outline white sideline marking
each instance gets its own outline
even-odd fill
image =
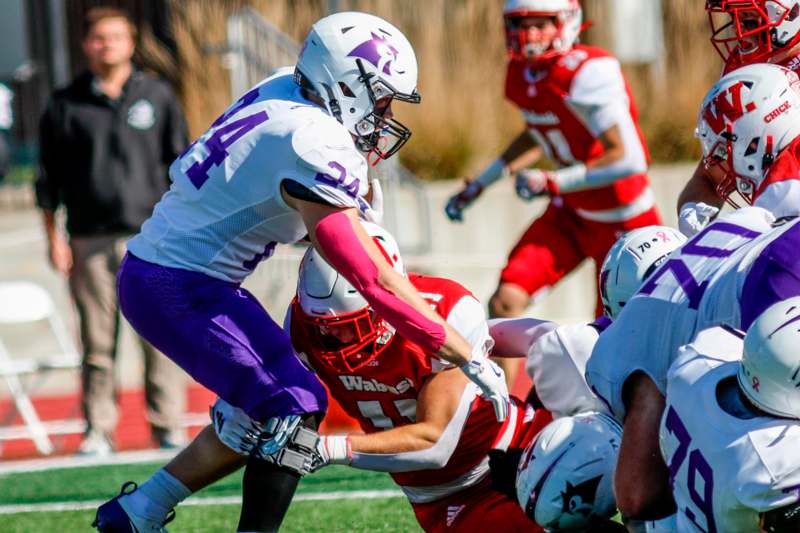
[[[404,496],[401,490],[363,490],[361,491],[339,491],[320,493],[302,493],[294,496],[293,501],[321,501],[355,499],[395,498]],[[73,511],[94,509],[101,505],[103,501],[77,501],[73,502],[5,505],[0,505],[0,514],[8,514],[34,512],[48,512]],[[181,503],[179,507],[188,506],[213,505],[240,505],[242,500],[240,496],[193,498]]]
[[[97,466],[114,465],[131,463],[155,462],[168,460],[179,453],[179,449],[171,450],[151,450],[120,452],[104,457],[90,457],[70,456],[17,461],[0,462],[0,476],[12,473],[24,473],[57,469]]]

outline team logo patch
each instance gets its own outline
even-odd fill
[[[572,514],[581,514],[588,517],[592,512],[597,489],[603,476],[599,476],[587,480],[573,486],[571,483],[567,482],[566,491],[562,492],[562,512]]]
[[[358,57],[364,59],[369,62],[384,73],[388,75],[392,74],[392,70],[398,74],[402,74],[406,71],[399,71],[394,64],[397,62],[398,54],[398,50],[388,42],[386,38],[371,32],[371,39],[360,44],[349,53],[347,57]]]
[[[142,130],[146,130],[152,127],[155,122],[155,111],[151,103],[145,99],[139,99],[128,109],[128,123],[131,127]]]

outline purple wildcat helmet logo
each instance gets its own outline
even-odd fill
[[[371,39],[360,44],[349,53],[347,57],[358,57],[364,59],[373,65],[379,70],[390,76],[392,65],[397,59],[399,51],[384,38],[371,31]],[[406,71],[400,71],[395,68],[396,74],[402,74]]]

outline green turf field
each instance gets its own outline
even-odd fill
[[[420,531],[408,502],[402,497],[354,498],[348,492],[397,490],[388,475],[332,466],[302,480],[298,493],[304,497],[336,497],[335,493],[343,493],[339,499],[297,501],[292,504],[282,530],[287,532],[372,531]],[[117,494],[121,484],[128,480],[144,481],[160,464],[136,464],[62,469],[0,476],[0,507],[11,505],[54,504],[65,503],[66,508],[84,506],[89,502],[105,500]],[[9,514],[0,514],[0,529],[3,533],[16,532],[67,532],[90,531],[89,525],[94,515],[93,509],[48,511],[38,510]],[[176,520],[168,526],[171,532],[212,532],[235,531],[238,515],[239,504],[217,505],[200,505],[179,506]],[[200,503],[202,498],[222,498],[240,496],[241,474],[235,474],[199,493],[193,499]]]

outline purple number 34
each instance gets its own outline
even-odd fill
[[[225,123],[227,119],[258,98],[258,87],[243,95],[229,111],[218,118],[211,127],[216,128],[211,136],[202,143],[208,151],[208,155],[204,160],[194,163],[185,173],[194,186],[198,189],[209,179],[208,172],[212,167],[221,164],[229,154],[227,150],[234,142],[269,118],[265,110]],[[195,141],[183,153],[185,154],[199,141]]]

